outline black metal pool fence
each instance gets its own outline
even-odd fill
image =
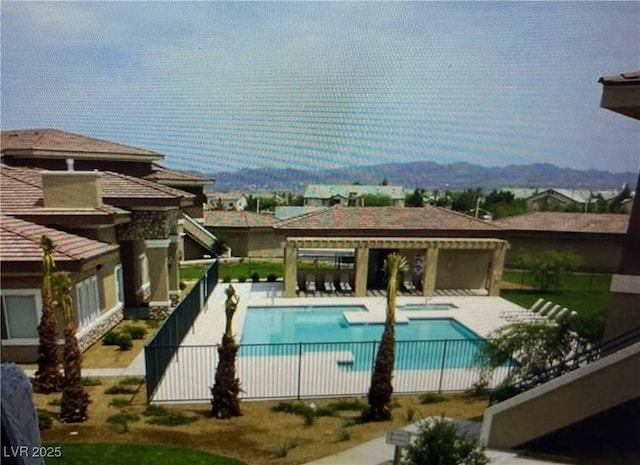
[[[241,345],[236,362],[237,374],[241,384],[243,399],[294,399],[367,395],[379,341],[362,342]],[[475,355],[480,347],[488,342],[482,340],[440,340],[436,341],[396,341],[396,361],[393,381],[394,393],[403,394],[429,392],[465,391],[481,381],[481,370],[475,366]],[[163,376],[148,396],[149,402],[200,402],[210,400],[210,387],[213,383],[218,360],[217,345],[175,347],[171,345],[163,346],[158,344],[146,348],[147,363],[169,359]],[[510,366],[504,366],[495,371],[489,386],[495,386],[509,374]]]

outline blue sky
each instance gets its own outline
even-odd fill
[[[194,2],[1,2],[1,123],[3,129],[52,127],[163,152],[168,167],[213,172],[236,170],[244,167],[337,168],[354,165],[424,160],[446,163],[464,161],[490,166],[546,162],[565,167],[637,172],[640,168],[640,122],[600,109],[600,76],[640,69],[640,2],[547,2],[543,3],[481,2]]]

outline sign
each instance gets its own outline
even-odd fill
[[[401,430],[392,430],[387,432],[386,437],[386,443],[402,447],[406,446],[410,444],[410,438],[411,434],[409,431]]]

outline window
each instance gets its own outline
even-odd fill
[[[96,276],[93,276],[80,282],[76,286],[76,302],[78,326],[80,329],[89,326],[93,321],[99,317],[101,313],[100,304],[100,299],[98,285],[98,281]]]
[[[114,272],[115,276],[116,292],[116,297],[118,302],[123,303],[124,301],[124,285],[123,270],[122,265],[116,265]]]
[[[2,316],[2,339],[38,339],[38,333],[37,329],[42,307],[41,289],[21,289],[19,290],[4,290],[1,296]]]

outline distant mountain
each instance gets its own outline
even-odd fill
[[[576,188],[598,190],[608,190],[619,189],[627,182],[634,190],[638,174],[632,172],[614,173],[598,170],[579,170],[558,167],[550,164],[513,165],[502,167],[486,167],[462,162],[450,164],[440,164],[429,161],[424,162],[396,163],[353,167],[319,171],[290,169],[245,169],[233,172],[206,173],[205,176],[215,178],[214,191],[237,190],[248,192],[255,190],[302,192],[308,184],[349,184],[378,185],[385,179],[392,185],[401,185],[408,189],[416,188],[459,190],[478,187],[488,190],[506,187],[519,188]]]

